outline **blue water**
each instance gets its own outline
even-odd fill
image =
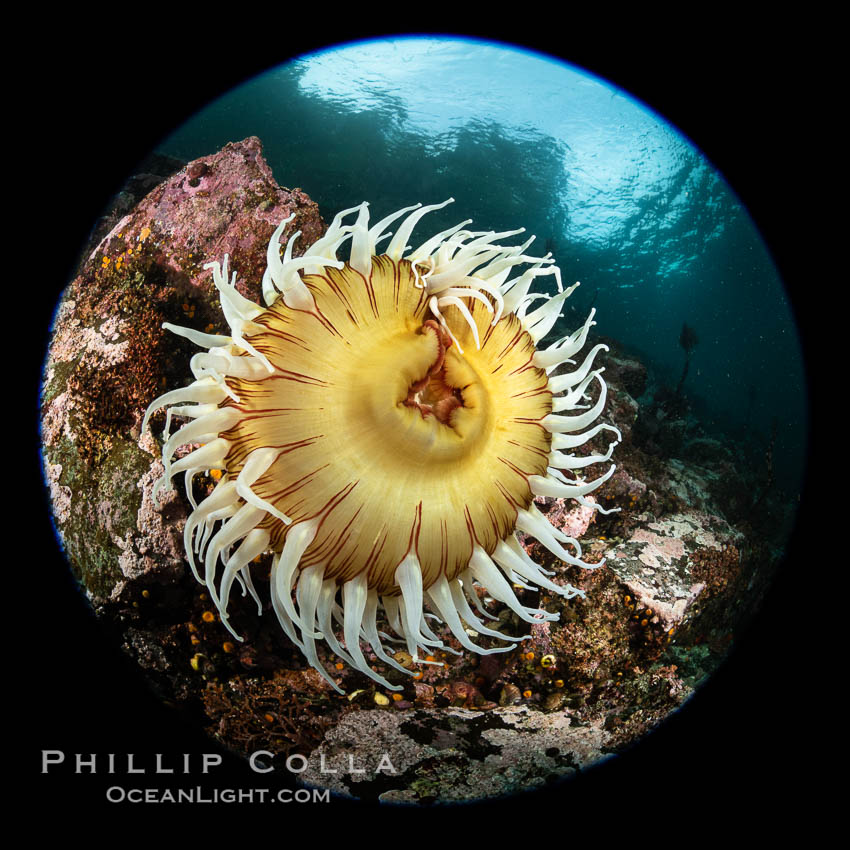
[[[227,142],[258,135],[279,184],[303,188],[318,204],[327,221],[336,211],[369,200],[373,220],[414,202],[435,203],[454,196],[456,203],[427,219],[433,232],[470,217],[475,229],[525,229],[537,235],[540,255],[552,250],[567,282],[582,281],[565,314],[566,325],[575,326],[592,304],[598,309],[596,330],[640,354],[662,380],[675,385],[685,360],[678,338],[684,321],[699,335],[685,387],[706,427],[734,432],[757,453],[766,447],[774,420],[777,426],[777,480],[792,496],[799,489],[805,458],[807,402],[799,339],[782,282],[753,223],[732,190],[691,141],[627,93],[581,70],[543,56],[500,45],[465,40],[414,38],[356,44],[305,57],[264,74],[219,98],[164,141],[158,150],[188,160],[214,152]]]

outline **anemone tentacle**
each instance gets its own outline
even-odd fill
[[[564,289],[555,259],[527,254],[534,237],[514,246],[500,243],[524,231],[469,231],[468,220],[433,235],[411,250],[413,230],[424,216],[453,202],[407,207],[370,226],[368,203],[341,212],[301,257],[292,257],[297,232],[280,242],[293,216],[283,219],[270,239],[262,284],[263,308],[238,293],[228,257],[209,263],[230,336],[163,325],[205,350],[191,358],[194,382],[156,398],[144,416],[145,429],[154,410],[167,408],[162,477],[154,487],[155,496],[181,470],[193,509],[183,532],[187,558],[195,578],[206,586],[226,628],[241,641],[227,614],[234,581],[263,608],[251,578],[251,563],[264,552],[271,551],[270,603],[282,630],[333,688],[341,689],[319,658],[318,640],[334,655],[388,689],[400,689],[372,667],[375,660],[403,674],[416,673],[393,658],[384,642],[402,642],[415,664],[434,663],[433,651],[458,652],[428,622],[434,621],[465,649],[481,654],[510,651],[523,638],[498,631],[480,591],[531,624],[557,619],[557,615],[522,604],[514,589],[545,590],[568,599],[585,594],[532,561],[517,538],[516,529],[532,536],[563,563],[586,568],[579,543],[554,528],[532,502],[536,495],[564,498],[610,513],[585,497],[610,478],[616,467],[587,482],[577,471],[609,460],[622,435],[614,426],[597,423],[606,403],[606,385],[594,358],[608,347],[597,344],[570,373],[552,374],[584,348],[595,310],[580,328],[543,349],[536,346],[552,331],[574,286]],[[198,503],[191,490],[196,475],[211,468],[224,473],[211,493]],[[604,454],[569,454],[605,429],[616,435]],[[553,276],[556,293],[530,291],[540,276]],[[471,633],[498,643],[488,648],[470,640]],[[337,260],[337,251],[349,240],[349,261]],[[171,436],[172,416],[189,420]],[[378,629],[380,611],[395,636]],[[195,448],[175,462],[175,452],[187,444]],[[599,383],[598,397],[591,406],[589,390]],[[377,255],[377,244],[388,239],[385,252]]]

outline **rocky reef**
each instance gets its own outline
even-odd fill
[[[538,624],[514,652],[487,656],[435,653],[444,666],[422,665],[414,677],[381,669],[403,691],[391,693],[321,652],[319,656],[347,693],[335,693],[286,639],[269,610],[260,618],[251,599],[231,599],[231,621],[245,640],[238,644],[223,627],[204,589],[193,580],[183,553],[182,530],[190,507],[180,485],[155,508],[150,491],[159,475],[163,413],[153,419],[153,433],[139,433],[145,406],[165,388],[187,384],[194,345],[161,329],[164,320],[217,334],[225,329],[207,262],[229,252],[242,294],[258,302],[267,242],[279,220],[295,212],[302,250],[325,232],[317,207],[303,191],[278,187],[254,137],[200,159],[133,180],[98,230],[56,316],[42,390],[42,432],[45,476],[66,557],[98,615],[163,699],[200,718],[209,735],[237,753],[268,751],[275,760],[300,755],[307,763],[300,780],[364,800],[415,803],[486,799],[542,786],[618,754],[682,705],[718,666],[765,591],[781,552],[776,542],[754,531],[765,507],[756,473],[736,465],[734,452],[721,439],[693,428],[678,437],[670,406],[638,404],[646,388],[647,367],[610,340],[605,362],[609,396],[605,417],[623,432],[615,475],[593,494],[607,515],[562,500],[538,499],[538,505],[559,528],[580,540],[593,571],[564,566],[534,541],[527,542],[531,556],[586,593],[571,599],[519,590],[523,603],[560,613],[559,622]],[[524,624],[506,607],[488,604],[504,634],[524,634]],[[262,558],[252,568],[257,591],[266,600],[270,558]],[[605,453],[604,435],[584,451]],[[413,662],[401,648],[394,657],[404,667]]]

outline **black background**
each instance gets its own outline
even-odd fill
[[[137,163],[167,133],[209,100],[243,80],[296,54],[359,37],[418,32],[464,34],[495,38],[557,55],[625,88],[685,132],[725,176],[758,225],[786,283],[799,321],[810,366],[815,357],[814,308],[810,303],[812,226],[806,162],[821,127],[812,97],[814,69],[805,63],[818,51],[805,27],[743,28],[738,20],[664,21],[662,26],[618,20],[613,12],[592,24],[538,14],[535,30],[504,25],[441,29],[436,8],[431,10],[435,28],[370,29],[330,24],[321,8],[306,35],[296,34],[306,19],[246,8],[244,26],[220,21],[209,11],[177,23],[123,18],[59,22],[50,43],[33,37],[31,59],[12,83],[22,116],[11,165],[21,162],[21,239],[26,252],[9,283],[33,310],[23,350],[26,409],[20,480],[31,490],[7,512],[7,534],[26,538],[21,553],[7,562],[7,592],[15,597],[19,624],[9,637],[14,669],[4,699],[16,720],[6,728],[14,746],[25,744],[12,776],[27,777],[23,788],[54,813],[80,809],[93,817],[117,812],[160,816],[167,807],[106,804],[103,791],[116,782],[106,774],[75,776],[67,769],[40,774],[40,750],[61,749],[68,753],[162,753],[174,762],[183,753],[216,752],[216,746],[161,705],[117,648],[105,641],[54,544],[38,459],[37,392],[51,314],[94,220]],[[555,789],[485,805],[428,812],[431,819],[461,814],[487,842],[499,838],[487,825],[507,815],[529,841],[541,829],[566,841],[588,824],[632,844],[668,835],[684,821],[701,833],[737,820],[754,827],[763,818],[799,819],[806,810],[809,789],[818,780],[813,754],[826,743],[812,741],[811,694],[822,681],[816,667],[817,626],[805,611],[800,588],[806,583],[803,533],[798,533],[763,611],[720,672],[684,708],[631,751]],[[253,787],[267,784],[227,755],[207,787]],[[336,802],[349,826],[366,813],[379,839],[383,820],[399,819],[400,811]],[[336,809],[291,805],[273,813],[292,822],[331,817]],[[140,785],[204,783],[197,770],[184,780],[160,783],[149,775]],[[804,494],[799,525],[803,531],[814,517]],[[233,808],[230,817],[255,817],[260,807]],[[195,819],[211,810],[185,806],[180,814]]]

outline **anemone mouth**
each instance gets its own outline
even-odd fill
[[[432,416],[439,422],[450,427],[453,412],[464,405],[463,387],[453,386],[446,373],[445,350],[451,343],[451,339],[434,319],[429,319],[422,325],[422,331],[428,331],[436,335],[438,344],[438,355],[424,376],[409,386],[407,396],[402,402],[405,406],[418,410],[424,419]]]
[[[193,358],[194,384],[159,397],[148,410],[189,400],[195,404],[168,409],[161,485],[182,470],[194,510],[183,531],[189,563],[199,581],[207,585],[228,629],[228,596],[235,580],[262,605],[251,583],[250,562],[263,551],[272,550],[271,602],[282,628],[317,670],[339,690],[319,660],[315,641],[323,638],[336,655],[389,688],[398,689],[371,668],[359,644],[365,640],[378,660],[409,673],[385,653],[376,624],[379,607],[414,659],[444,644],[425,620],[425,601],[464,648],[483,653],[508,651],[516,640],[488,627],[471,608],[488,618],[473,587],[478,584],[530,623],[554,617],[521,605],[510,586],[543,587],[569,597],[580,591],[552,581],[525,553],[514,535],[516,528],[531,533],[563,561],[583,566],[580,545],[552,528],[532,504],[535,495],[562,495],[582,500],[614,471],[592,482],[566,478],[562,471],[609,459],[611,454],[580,459],[560,451],[586,442],[607,425],[576,434],[597,419],[606,401],[601,369],[591,371],[597,345],[574,372],[549,379],[552,369],[582,348],[593,316],[576,332],[541,351],[535,346],[552,327],[567,294],[551,259],[525,256],[527,245],[503,248],[496,240],[510,234],[470,233],[458,225],[405,254],[413,226],[430,207],[405,209],[368,229],[366,205],[338,214],[326,235],[300,258],[292,259],[293,235],[281,260],[278,243],[287,219],[271,239],[264,287],[265,310],[239,295],[224,263],[211,265],[232,337],[219,337],[168,326],[210,350]],[[198,506],[191,495],[194,474],[212,467],[226,471],[215,490]],[[555,274],[559,292],[554,298],[528,291],[539,274]],[[582,415],[564,417],[558,411],[580,409],[593,380],[602,385],[598,401]],[[408,213],[384,254],[374,252],[388,222]],[[510,644],[485,650],[469,640],[466,627]],[[204,444],[174,464],[171,459],[179,444]],[[193,420],[168,438],[172,413]],[[351,236],[350,262],[337,261],[336,249]],[[532,268],[509,280],[513,267],[525,263]],[[342,225],[342,216],[358,211],[354,226]]]

